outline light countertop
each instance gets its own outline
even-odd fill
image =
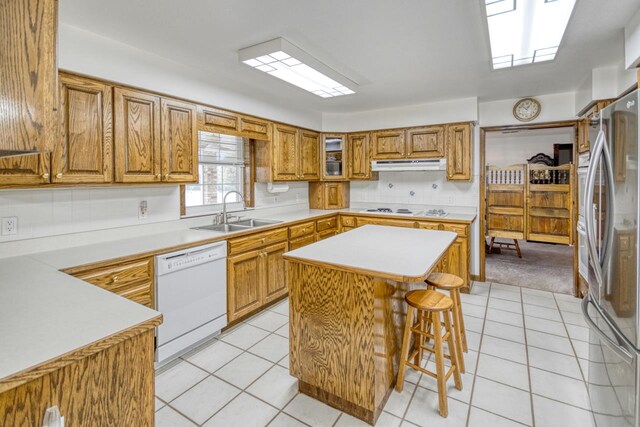
[[[453,232],[387,226],[367,225],[286,253],[285,259],[333,266],[340,269],[357,270],[378,277],[400,281],[415,282],[423,280],[458,236]]]
[[[209,219],[183,220],[184,228],[158,227],[153,233],[42,252],[36,252],[17,257],[0,259],[0,382],[56,359],[83,347],[157,317],[160,313],[58,271],[73,267],[126,257],[173,250],[177,247],[187,247],[235,237],[246,232],[226,233],[189,229],[198,221],[198,225],[204,225]],[[455,233],[437,232],[440,237],[434,240],[433,231],[382,227],[395,236],[405,235],[407,230],[418,241],[401,243],[404,253],[416,252],[416,257],[386,263],[384,268],[394,272],[416,276],[421,274],[428,265],[427,258],[435,262],[434,255],[438,250],[434,242],[442,242]],[[250,230],[254,232],[279,227],[295,221],[310,220],[340,212],[359,213],[365,207],[356,207],[339,211],[304,209],[267,213],[258,210],[241,213],[246,216],[282,221],[279,225]],[[448,216],[445,220],[471,222],[475,219],[475,214],[462,212]],[[328,243],[344,240],[340,235],[312,245],[311,251]],[[345,250],[329,254],[347,260],[357,252]],[[361,260],[361,266],[375,268],[371,261]],[[375,242],[370,241],[365,246],[373,249]],[[344,234],[351,236],[360,228]],[[308,247],[290,253],[305,251]],[[380,250],[384,250],[386,245],[381,245]]]

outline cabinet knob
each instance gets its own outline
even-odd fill
[[[168,180],[170,176],[169,174],[165,174],[164,177],[167,181]]]
[[[119,277],[118,276],[114,276],[112,280],[114,282],[112,283],[117,283],[119,281]]]
[[[59,179],[63,177],[63,173],[59,172],[61,173],[57,173],[56,175],[56,179],[57,178]]]
[[[263,243],[265,243],[266,239],[267,238],[262,238],[261,241]]]
[[[159,179],[160,180],[162,176],[161,174],[157,174],[156,176],[158,180]]]
[[[50,174],[48,173],[44,173],[42,176],[43,179],[48,180],[50,178]]]

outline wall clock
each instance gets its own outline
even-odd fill
[[[513,110],[513,114],[516,119],[520,121],[526,122],[534,120],[540,113],[541,109],[541,105],[536,99],[532,98],[523,98],[515,103]]]

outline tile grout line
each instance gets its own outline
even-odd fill
[[[526,330],[526,324],[524,304],[524,300],[521,290],[521,295],[522,317],[523,325],[525,353],[527,364],[527,373],[529,385],[529,392],[531,415],[531,423],[532,427],[535,427],[535,408],[533,400],[532,384],[531,375],[531,368],[529,356],[528,345],[528,340]]]
[[[480,340],[478,346],[476,362],[470,394],[466,420],[465,425],[467,427],[473,427],[469,425],[470,421],[471,410],[473,405],[473,400],[478,369],[484,335],[484,330],[487,319],[488,305],[491,293],[493,287],[491,283],[489,283],[486,301],[486,304],[484,308],[484,315],[482,327],[482,331],[480,334]]]

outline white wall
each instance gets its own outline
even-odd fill
[[[605,67],[594,68],[575,93],[575,115],[580,115],[595,101],[605,99],[617,98],[631,87],[637,84],[637,74],[635,69],[627,70],[624,66],[624,62]]]
[[[18,235],[0,236],[0,242],[19,240],[129,226],[155,223],[179,219],[179,186],[146,186],[136,187],[32,189],[28,190],[4,190],[0,192],[0,217],[18,217]],[[147,219],[138,219],[139,202],[146,199],[148,208]]]
[[[534,131],[526,133],[509,134],[493,133],[487,133],[485,142],[486,144],[485,158],[487,165],[502,166],[508,166],[516,164],[525,164],[527,159],[539,153],[543,153],[548,155],[553,158],[553,145],[573,143],[573,130],[569,130],[558,134],[538,133]]]
[[[625,68],[629,69],[640,66],[640,8],[638,10],[625,27],[624,31],[625,39]]]
[[[564,120],[575,120],[575,94],[572,92],[535,96],[535,97],[541,104],[541,112],[539,116],[529,123],[539,123]],[[524,124],[513,117],[513,107],[518,99],[501,100],[485,102],[479,103],[479,120],[480,126],[519,125]]]
[[[477,97],[460,99],[384,109],[365,111],[353,113],[323,113],[322,131],[331,132],[341,132],[367,130],[414,126],[443,123],[471,121],[478,121],[478,110]]]
[[[69,25],[61,23],[59,29],[59,68],[93,76],[196,101],[275,120],[320,130],[322,123],[322,117],[320,113],[260,101],[248,96],[229,91],[223,87],[211,85],[206,72],[175,62],[130,46]]]

